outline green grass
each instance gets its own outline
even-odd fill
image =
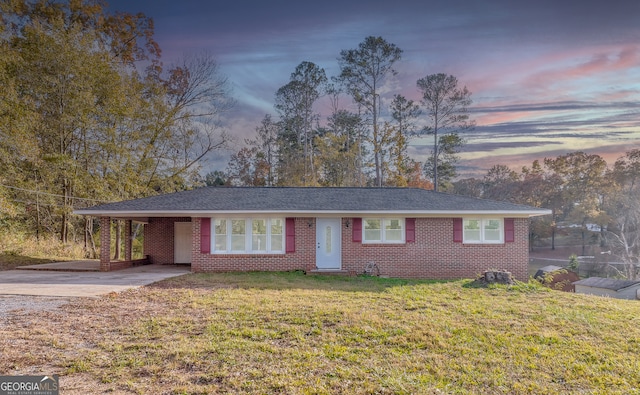
[[[77,301],[65,308],[65,313],[43,313],[29,326],[0,329],[0,338],[18,345],[21,339],[29,339],[29,357],[17,350],[6,351],[0,363],[0,372],[32,372],[35,355],[47,355],[37,362],[43,366],[54,366],[62,376],[62,387],[79,374],[87,384],[86,391],[121,391],[135,393],[199,394],[212,393],[362,394],[471,393],[501,394],[640,393],[640,303],[562,293],[531,285],[476,287],[468,281],[440,282],[372,278],[314,277],[296,273],[189,274],[154,286],[94,300]]]

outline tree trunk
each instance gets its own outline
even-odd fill
[[[97,257],[98,257],[98,253],[93,235],[93,218],[89,218],[87,226],[88,226],[88,232],[87,230],[90,245],[91,249],[87,252],[90,252],[89,257],[93,259]]]
[[[377,187],[382,187],[382,180],[380,158],[380,143],[378,139],[379,138],[378,123],[377,117],[378,107],[376,95],[375,90],[376,88],[374,84],[373,103],[373,134],[374,152],[374,156],[375,170],[376,176],[375,183]]]
[[[63,188],[63,197],[60,230],[60,240],[63,244],[67,244],[67,224],[68,220],[67,215],[67,190],[66,185]]]

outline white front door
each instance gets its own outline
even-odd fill
[[[174,264],[191,264],[192,235],[192,224],[189,222],[174,222]]]
[[[341,269],[341,218],[318,218],[316,221],[316,265],[317,269],[337,270]]]

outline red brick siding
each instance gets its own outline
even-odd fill
[[[361,274],[368,262],[374,262],[380,268],[380,274],[394,277],[447,279],[472,278],[488,269],[507,269],[519,280],[527,280],[528,250],[528,218],[515,218],[515,242],[495,245],[478,245],[453,242],[453,218],[417,218],[415,225],[415,242],[400,245],[364,244],[352,241],[351,228],[346,228],[346,217],[342,222],[342,269]],[[200,249],[200,218],[194,218],[192,222],[193,229],[192,250],[192,271],[199,272],[315,270],[315,220],[311,218],[295,218],[296,249],[294,253],[284,254],[233,254],[229,255],[201,254]],[[173,259],[173,222],[188,222],[189,218],[152,218],[145,228],[145,253],[149,255],[151,263],[171,263]]]
[[[374,262],[380,270],[381,275],[406,278],[428,278],[441,279],[472,278],[488,269],[504,269],[510,271],[519,280],[527,280],[528,250],[528,219],[515,219],[515,242],[495,245],[453,243],[453,218],[417,218],[415,229],[415,243],[397,245],[387,244],[364,244],[352,242],[350,233],[343,231],[342,246],[343,260],[342,269],[358,273],[363,273],[367,262]]]
[[[200,218],[194,218],[193,222],[192,271],[197,272],[253,271],[277,271],[308,270],[315,266],[315,220],[311,218],[295,218],[295,235],[296,245],[295,252],[283,254],[231,254],[227,255],[211,254],[201,254],[200,249]]]
[[[144,254],[148,255],[150,263],[155,264],[174,264],[174,222],[191,222],[191,218],[187,217],[182,218],[178,217],[176,218],[149,218],[149,222],[144,225]]]
[[[108,217],[100,217],[100,240],[101,244],[100,251],[100,271],[105,271],[105,272],[110,270],[110,261],[111,232],[111,219]]]

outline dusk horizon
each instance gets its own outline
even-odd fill
[[[163,51],[163,63],[168,66],[183,56],[207,51],[218,61],[221,73],[229,79],[236,105],[226,117],[224,127],[238,142],[231,150],[240,148],[244,139],[252,137],[264,114],[278,115],[273,107],[275,92],[289,81],[289,76],[300,62],[310,61],[325,69],[327,76],[339,75],[338,59],[341,50],[355,48],[368,36],[379,36],[403,49],[402,59],[396,63],[397,76],[386,80],[382,103],[388,104],[396,92],[417,102],[421,99],[415,81],[429,74],[444,73],[453,75],[472,92],[473,105],[468,109],[476,129],[463,135],[466,141],[458,167],[459,178],[482,176],[494,164],[503,164],[517,170],[533,161],[579,151],[602,156],[610,165],[626,152],[640,145],[640,120],[637,115],[640,107],[640,28],[636,23],[640,10],[640,2],[616,1],[605,4],[594,1],[542,2],[519,4],[498,0],[469,5],[462,2],[425,1],[415,5],[410,1],[388,3],[344,2],[331,1],[315,6],[286,1],[269,4],[249,1],[220,5],[191,1],[178,3],[142,1],[109,1],[111,11],[141,12],[154,19],[156,39]],[[416,160],[424,161],[434,141],[430,135],[411,139],[409,154]],[[229,152],[216,154],[205,170],[224,170]],[[326,123],[328,98],[323,98],[316,108]],[[343,101],[345,108],[353,105],[346,96]]]

